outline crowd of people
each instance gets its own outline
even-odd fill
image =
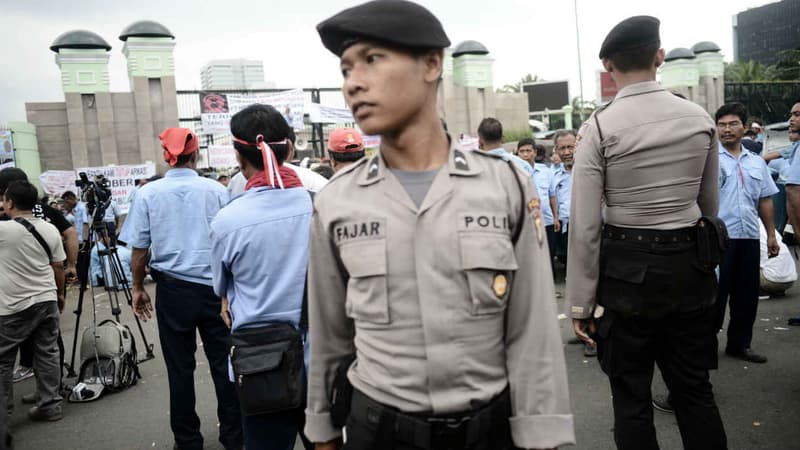
[[[317,26],[323,45],[340,59],[344,96],[361,131],[382,137],[379,153],[366,157],[361,132],[347,127],[332,131],[327,143],[328,159],[312,169],[294,163],[295,133],[279,111],[268,105],[253,104],[232,116],[230,124],[239,172],[210,179],[197,173],[199,138],[188,128],[168,128],[159,135],[168,169],[163,176],[137,181],[125,221],[113,201],[101,219],[72,191],[56,201],[41,200],[23,170],[0,171],[3,219],[0,224],[0,406],[13,410],[13,382],[35,375],[36,391],[23,397],[31,420],[53,421],[62,419],[64,348],[58,327],[67,284],[77,282],[83,267],[93,286],[125,289],[104,277],[102,251],[115,247],[131,287],[134,313],[143,321],[155,317],[169,384],[170,425],[176,449],[202,449],[204,441],[195,407],[196,333],[200,336],[218,401],[219,441],[226,449],[292,449],[299,435],[306,449],[550,449],[575,442],[556,298],[566,297],[576,339],[588,357],[596,355],[613,391],[614,435],[618,449],[657,449],[652,407],[675,413],[685,449],[727,449],[727,439],[708,376],[717,364],[717,336],[727,318],[726,356],[766,364],[767,356],[751,348],[759,300],[784,295],[797,279],[796,262],[782,238],[785,225],[774,213],[785,200],[788,224],[800,226],[800,99],[789,112],[791,148],[777,152],[763,147],[762,129],[739,103],[723,104],[712,117],[698,106],[660,87],[654,79],[664,59],[657,18],[636,15],[612,28],[598,54],[620,91],[577,130],[560,130],[554,134],[552,155],[531,137],[506,148],[502,123],[489,116],[477,128],[479,151],[468,150],[450,135],[437,113],[436,90],[443,68],[443,49],[451,44],[439,20],[423,7],[401,0],[372,1],[340,12]],[[652,396],[653,368],[657,364],[670,392]],[[155,299],[144,284],[149,276],[155,283]],[[99,221],[109,234],[91,236]],[[14,444],[2,420],[6,447]]]

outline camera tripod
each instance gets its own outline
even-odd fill
[[[88,228],[89,238],[79,251],[77,270],[79,283],[79,297],[77,306],[75,310],[76,319],[70,363],[67,367],[67,376],[71,378],[77,376],[75,369],[75,359],[80,328],[80,320],[82,312],[85,293],[89,288],[91,248],[96,246],[99,258],[104,287],[111,309],[111,313],[119,323],[121,311],[119,293],[123,294],[128,305],[132,307],[132,296],[129,281],[124,273],[122,263],[118,255],[115,237],[109,236],[108,228],[103,220],[106,209],[110,203],[110,197],[104,204],[94,205],[90,203],[87,207],[92,211],[92,219]],[[143,362],[154,358],[153,345],[148,343],[139,318],[134,315],[146,353],[138,362]],[[91,287],[92,302],[94,305],[94,286]]]

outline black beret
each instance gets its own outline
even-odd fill
[[[659,19],[651,16],[636,16],[625,19],[615,26],[607,35],[601,47],[599,54],[600,59],[606,58],[619,51],[631,50],[643,47],[655,43],[660,45],[659,29],[660,23]]]
[[[317,25],[317,30],[325,47],[333,53],[339,56],[351,45],[360,40],[371,40],[406,48],[445,48],[450,46],[450,42],[440,22],[430,11],[418,4],[403,0],[375,0],[342,11]]]

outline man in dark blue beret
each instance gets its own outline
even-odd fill
[[[347,450],[482,450],[549,449],[574,442],[574,432],[546,238],[538,194],[525,173],[499,156],[465,149],[444,130],[437,111],[437,89],[443,70],[443,50],[450,42],[438,19],[421,6],[404,0],[373,1],[343,11],[318,25],[323,44],[340,58],[344,97],[363,133],[381,136],[379,153],[340,171],[316,197],[309,252],[309,287],[310,363],[306,434],[320,449],[337,449],[344,424]]]
[[[659,38],[659,19],[638,15],[622,21],[611,30],[598,52],[604,67],[611,74],[619,90],[613,102],[595,112],[580,128],[574,162],[566,290],[576,335],[588,344],[597,343],[598,359],[610,382],[614,415],[614,436],[618,450],[658,450],[650,392],[655,363],[659,366],[669,391],[685,449],[726,450],[726,437],[709,379],[709,370],[716,368],[718,358],[714,308],[717,284],[714,268],[719,262],[720,241],[715,233],[719,204],[717,131],[706,110],[665,90],[656,81],[656,73],[665,56]]]

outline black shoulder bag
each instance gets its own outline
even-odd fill
[[[230,357],[235,379],[234,382],[243,415],[248,416],[302,409],[306,401],[306,377],[305,370],[303,333],[308,330],[307,295],[307,277],[303,295],[299,330],[289,323],[275,323],[260,327],[236,330],[231,335]],[[309,192],[313,202],[313,193]]]
[[[235,379],[234,384],[239,398],[242,414],[248,416],[280,412],[302,408],[305,403],[305,376],[303,342],[301,334],[291,323],[276,323],[261,327],[237,330],[231,334],[231,342],[230,355]]]

